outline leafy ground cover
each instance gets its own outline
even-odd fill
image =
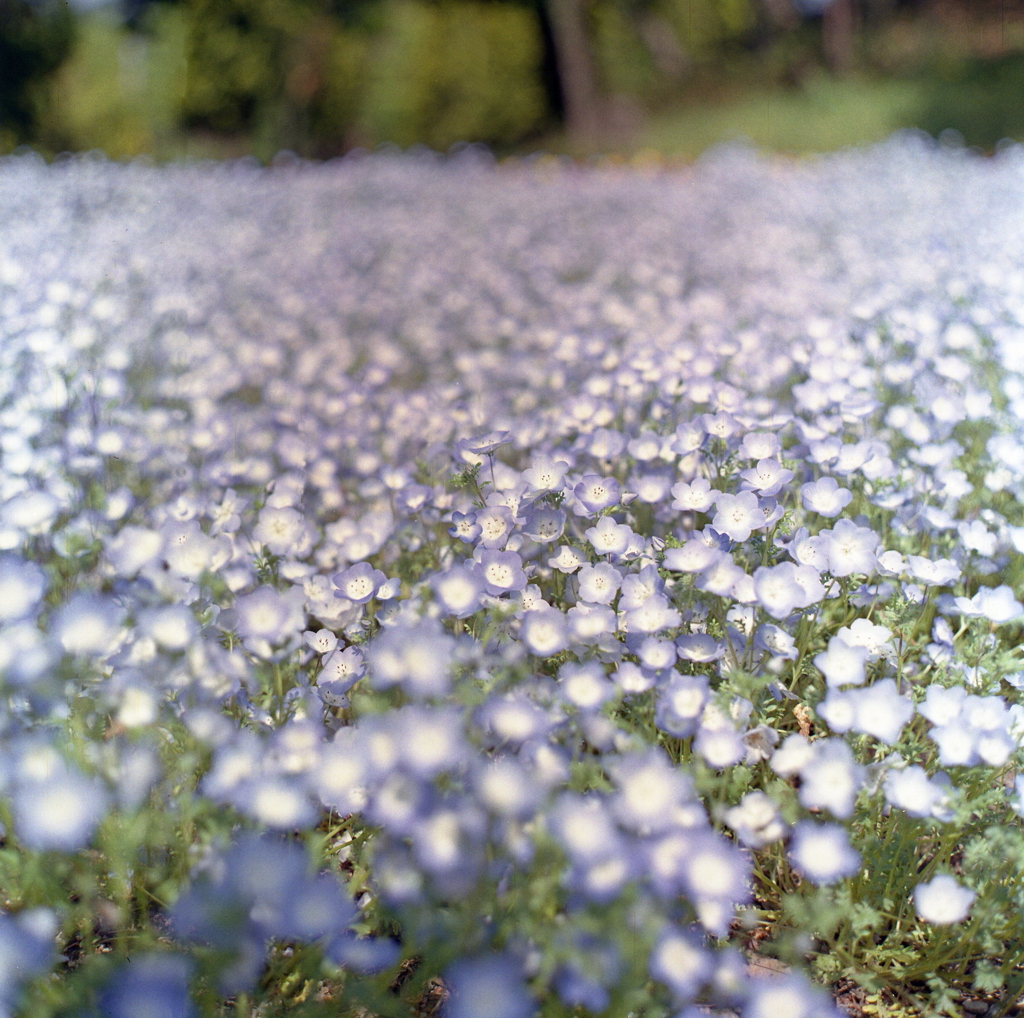
[[[835,999],[862,1013],[1006,1014],[1024,982],[1021,586],[1024,581],[1024,311],[1019,148],[985,160],[906,134],[871,149],[795,164],[723,147],[684,173],[585,168],[548,160],[496,167],[473,149],[454,159],[368,157],[321,165],[200,164],[159,169],[79,158],[48,167],[30,155],[0,162],[0,823],[0,1007],[22,1016],[443,1014],[456,1018],[599,1015],[692,1018],[707,1011],[779,1018],[837,1015]]]

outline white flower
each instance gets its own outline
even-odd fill
[[[964,887],[948,874],[938,874],[930,882],[918,884],[913,891],[914,903],[918,916],[925,921],[937,925],[947,925],[961,922],[966,919],[976,895],[974,891]]]

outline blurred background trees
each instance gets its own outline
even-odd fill
[[[1024,137],[1024,2],[1017,0],[73,0],[0,0],[0,152],[28,142],[46,153],[99,147],[113,157],[253,154],[266,160],[282,149],[317,158],[384,143],[445,150],[457,142],[482,142],[503,153],[542,148],[579,153],[653,150],[692,156],[708,144],[737,134],[782,151],[807,151],[874,140],[901,126],[958,130],[968,143],[990,148],[1003,137]]]

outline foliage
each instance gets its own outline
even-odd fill
[[[508,4],[476,4],[461,2],[430,4],[396,0],[386,5],[385,27],[370,67],[360,125],[370,139],[406,146],[420,142],[442,152],[456,141],[477,140],[499,145],[515,143],[542,125],[547,110],[540,78],[541,44],[536,18],[525,8]]]
[[[73,19],[66,4],[55,2],[34,3],[29,0],[0,0],[0,153],[11,150],[18,144],[33,141],[45,120],[46,106],[45,82],[69,54],[73,38]]]

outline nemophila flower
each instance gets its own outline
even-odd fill
[[[650,668],[630,662],[621,662],[611,677],[624,694],[634,694],[641,693],[653,688],[658,682],[658,672]]]
[[[757,649],[768,653],[774,657],[784,660],[796,660],[798,653],[794,639],[789,633],[777,626],[768,623],[764,623],[755,631],[754,644]]]
[[[758,460],[755,467],[741,471],[739,475],[747,489],[756,491],[762,497],[775,496],[792,479],[793,473],[774,458],[763,458]]]
[[[658,505],[664,501],[667,496],[672,485],[672,474],[667,471],[650,471],[641,473],[634,473],[629,481],[630,488],[636,492],[637,499],[641,502],[651,505]]]
[[[790,562],[783,562],[771,567],[761,566],[753,572],[753,584],[757,602],[773,617],[780,620],[786,618],[798,609],[806,607],[824,597],[825,590],[812,567],[796,565]]]
[[[401,946],[397,941],[387,937],[361,937],[346,932],[331,942],[325,952],[325,958],[341,967],[363,975],[371,975],[388,970],[397,964],[401,956]]]
[[[709,715],[706,707],[692,747],[709,766],[717,770],[722,770],[739,762],[746,757],[746,749],[740,734],[729,720],[723,716]]]
[[[678,738],[685,738],[693,735],[696,730],[709,695],[709,683],[706,675],[684,675],[670,672],[670,678],[659,687],[656,700],[655,723],[657,727],[668,734]]]
[[[187,648],[199,631],[199,626],[191,610],[183,605],[169,605],[149,610],[141,614],[139,620],[139,629],[153,639],[162,649],[170,651],[182,651]]]
[[[584,565],[577,574],[577,586],[578,594],[581,600],[597,604],[609,604],[613,601],[622,581],[621,573],[613,566],[607,563],[599,563],[595,565]]]
[[[478,710],[475,720],[478,726],[491,733],[498,742],[516,746],[545,736],[558,724],[558,720],[523,693],[509,693],[502,696],[489,698]]]
[[[924,701],[918,705],[917,711],[934,725],[942,726],[947,724],[959,717],[968,695],[966,689],[962,686],[944,687],[933,682],[926,688]]]
[[[234,629],[247,645],[258,649],[261,656],[269,656],[269,648],[286,642],[303,631],[305,619],[304,598],[301,590],[293,588],[283,593],[270,586],[263,586],[251,593],[239,597],[234,606]]]
[[[564,531],[566,519],[566,515],[564,511],[541,506],[535,506],[530,509],[521,528],[523,534],[530,539],[539,543],[548,543],[560,539]]]
[[[604,605],[579,602],[565,614],[569,644],[589,645],[612,639],[617,627],[616,613],[609,607]]]
[[[839,1018],[841,1013],[827,992],[819,987],[811,984],[801,975],[793,973],[767,979],[755,980],[751,982],[743,1010],[744,1018]]]
[[[615,685],[606,677],[604,669],[599,662],[591,660],[583,663],[566,662],[559,668],[558,679],[561,693],[565,700],[581,711],[596,711],[615,695]]]
[[[726,654],[724,645],[705,633],[692,633],[678,636],[675,643],[679,656],[685,660],[702,663],[709,663],[720,659]]]
[[[829,572],[836,577],[842,577],[856,573],[869,574],[874,570],[876,560],[875,551],[880,542],[878,535],[871,529],[859,526],[849,519],[840,519],[832,530],[829,545]]]
[[[552,608],[528,613],[521,620],[519,638],[529,652],[539,657],[550,657],[568,647],[569,633],[566,616],[556,609]]]
[[[338,637],[328,629],[323,628],[317,631],[307,631],[302,634],[304,644],[317,654],[322,655],[330,654],[338,645]]]
[[[345,695],[351,688],[366,672],[366,667],[362,652],[356,647],[348,647],[344,649],[335,649],[324,659],[322,667],[316,678],[316,691],[325,704],[333,706],[343,706],[346,702]]]
[[[818,514],[827,518],[833,518],[839,515],[842,511],[853,499],[852,491],[840,487],[833,477],[824,476],[816,481],[804,484],[801,488],[801,498],[804,509]]]
[[[641,604],[625,612],[622,617],[621,627],[623,631],[632,634],[651,634],[679,626],[682,616],[671,604],[665,595],[658,593],[650,596]],[[619,608],[623,608],[620,599]]]
[[[189,985],[193,970],[193,964],[183,956],[165,953],[137,954],[129,963],[124,964],[106,983],[99,996],[99,1005],[102,1013],[110,1018],[138,1018],[142,1016],[160,1016],[164,1018],[192,1018],[197,1012],[190,998]]]
[[[449,535],[456,538],[465,543],[474,543],[481,533],[481,527],[476,521],[476,512],[472,511],[465,513],[453,511],[451,515],[451,526],[448,531]]]
[[[934,815],[939,812],[948,800],[948,788],[929,777],[923,767],[916,765],[887,771],[882,784],[886,800],[893,807],[904,810],[908,815],[921,818]]]
[[[747,540],[754,529],[759,529],[765,525],[764,516],[760,509],[757,497],[753,492],[743,491],[736,495],[720,494],[715,499],[715,513],[711,525],[720,534],[726,535],[733,541],[739,543]]]
[[[648,971],[651,976],[668,987],[677,1003],[688,1002],[696,997],[712,975],[714,966],[712,954],[702,945],[700,937],[691,932],[669,926],[661,933],[648,958]]]
[[[669,571],[680,572],[701,572],[711,567],[726,554],[718,548],[709,546],[706,542],[698,539],[687,540],[682,546],[665,549],[663,561],[663,567]]]
[[[634,534],[631,528],[624,524],[617,524],[609,515],[601,518],[597,525],[586,530],[585,535],[592,546],[599,555],[623,555],[629,547]]]
[[[602,477],[596,474],[588,473],[583,476],[573,489],[573,493],[575,497],[588,513],[596,513],[618,504],[620,499],[620,489],[618,481],[612,477]]]
[[[625,754],[609,761],[607,767],[617,790],[611,804],[613,814],[622,826],[641,836],[660,833],[670,829],[677,823],[680,806],[695,799],[690,777],[673,765],[659,746],[646,751]]]
[[[445,1005],[445,1018],[529,1018],[535,1012],[535,1003],[529,994],[521,965],[508,955],[490,954],[465,958],[452,965],[445,973],[445,983],[449,988],[450,995]]]
[[[446,572],[434,575],[430,581],[437,600],[445,614],[453,615],[457,618],[464,618],[474,613],[480,607],[482,596],[489,586],[485,580],[481,566],[476,562],[472,561],[452,567]]]
[[[120,528],[117,534],[107,540],[104,549],[105,558],[115,575],[124,578],[131,578],[160,557],[164,542],[163,535],[151,529],[131,525]]]
[[[722,817],[746,847],[757,849],[784,838],[788,827],[780,817],[776,803],[763,792],[755,790],[745,794],[739,804],[726,810]]]
[[[654,671],[662,671],[671,667],[676,663],[678,656],[676,647],[671,641],[651,636],[645,636],[638,644],[635,651],[642,667]]]
[[[535,456],[527,469],[522,472],[522,480],[528,485],[528,489],[531,494],[541,494],[551,491],[556,491],[560,489],[570,465],[567,461],[545,456]]]
[[[698,575],[695,584],[695,588],[724,598],[733,596],[736,589],[746,575],[742,567],[736,564],[729,553],[720,553],[713,563]]]
[[[731,907],[748,900],[750,896],[750,858],[734,844],[708,828],[695,832],[690,844],[690,849],[683,861],[684,888],[692,900],[698,902],[717,902]]]
[[[48,773],[37,776],[27,776],[16,783],[11,799],[11,808],[15,832],[20,842],[30,849],[45,851],[75,852],[87,845],[108,808],[109,796],[105,787],[96,779],[88,778],[70,766],[59,766]]]
[[[81,593],[75,595],[56,615],[50,630],[68,654],[102,654],[110,650],[120,633],[126,610],[110,597]]]
[[[678,511],[701,512],[707,512],[714,505],[716,500],[722,493],[716,489],[712,488],[710,483],[706,478],[698,477],[691,482],[679,482],[672,486],[671,493],[673,497],[672,508]]]
[[[849,647],[864,647],[869,653],[869,660],[876,660],[881,657],[894,655],[895,650],[891,642],[892,632],[885,627],[872,623],[869,619],[861,618],[853,621],[850,626],[839,629],[835,635],[835,639],[840,639]]]
[[[368,562],[360,562],[333,576],[333,582],[337,588],[335,596],[345,599],[355,604],[364,604],[376,596],[377,592],[387,579],[383,572],[373,568]]]
[[[515,551],[500,551],[484,549],[476,549],[475,558],[480,568],[480,575],[487,593],[496,596],[524,589],[527,584],[527,578],[522,566],[522,558]]]
[[[794,827],[788,853],[793,866],[800,875],[818,885],[829,885],[856,874],[860,870],[861,855],[851,847],[846,829],[839,824],[802,821]]]
[[[620,597],[618,604],[619,609],[624,611],[639,607],[646,602],[648,598],[663,591],[664,587],[664,582],[661,578],[655,565],[651,564],[644,566],[638,573],[630,573],[623,577]]]
[[[977,519],[970,521],[962,521],[957,526],[957,532],[964,547],[969,550],[975,551],[984,556],[990,556],[994,555],[998,546],[998,536],[990,531],[982,520]]]
[[[947,874],[938,874],[930,881],[917,884],[913,893],[914,906],[920,919],[935,925],[949,925],[965,921],[976,897],[976,892],[964,887],[953,877]]]
[[[45,575],[38,565],[32,562],[26,562],[13,555],[1,555],[0,560],[0,623],[5,624],[28,617],[39,604],[46,590],[47,584]]]
[[[559,546],[557,554],[547,560],[548,566],[565,574],[572,574],[587,562],[585,555],[577,549],[567,545]]]
[[[801,804],[808,809],[827,809],[837,818],[846,819],[852,816],[855,800],[863,781],[864,773],[863,767],[857,764],[847,743],[837,738],[830,738],[812,743],[810,757],[802,760],[796,772],[801,780],[798,796]],[[782,762],[776,763],[777,753],[772,757],[772,764],[777,773],[782,773],[779,768]],[[789,753],[797,757],[798,744],[794,744]],[[780,751],[787,751],[788,738]]]
[[[512,512],[506,505],[487,506],[477,511],[475,519],[475,524],[480,527],[479,544],[483,547],[489,549],[500,549],[504,547],[515,526],[515,522]]]
[[[294,555],[300,557],[311,549],[314,537],[311,527],[299,511],[291,507],[275,508],[266,505],[259,513],[256,524],[252,533],[253,540],[262,545],[274,555]]]
[[[450,687],[450,670],[454,652],[454,641],[436,621],[427,619],[406,622],[383,630],[367,645],[366,654],[373,685],[379,689],[400,685],[411,695],[417,697],[443,696]]]
[[[823,673],[830,688],[846,685],[862,685],[866,677],[865,667],[871,655],[869,650],[862,646],[851,646],[838,636],[833,636],[830,640],[826,651],[815,655],[814,662],[816,668]]]
[[[499,816],[522,820],[529,818],[535,812],[540,800],[542,790],[525,766],[515,757],[503,756],[495,759],[479,762],[474,770],[473,785],[479,802],[489,811]]]
[[[14,915],[0,912],[0,1007],[5,1014],[13,1014],[17,1005],[22,983],[46,971],[54,962],[54,938],[58,929],[58,921],[53,911],[45,907],[37,907],[24,910]]]
[[[970,617],[983,617],[998,625],[1002,625],[1024,618],[1024,605],[1015,599],[1013,589],[1004,584],[995,588],[981,587],[973,597],[969,598],[959,596],[955,598],[956,608],[964,615]]]
[[[163,558],[172,574],[197,581],[205,571],[213,572],[230,559],[232,550],[230,539],[225,536],[215,539],[203,534],[197,519],[182,523],[168,523],[160,528]]]
[[[962,575],[962,570],[957,563],[949,559],[942,559],[932,560],[921,556],[907,555],[908,570],[913,578],[928,586],[949,586],[958,582]]]
[[[826,531],[814,536],[810,536],[806,528],[800,528],[785,546],[787,552],[798,564],[813,567],[819,574],[826,571],[829,565],[828,551],[832,532]]]
[[[584,795],[564,791],[557,799],[546,816],[545,826],[567,854],[572,863],[586,865],[617,855],[624,838],[615,827],[606,798],[592,793]]]
[[[47,532],[60,511],[60,502],[47,490],[28,490],[7,499],[0,507],[0,525],[11,530],[23,532],[30,535],[39,535]]]

